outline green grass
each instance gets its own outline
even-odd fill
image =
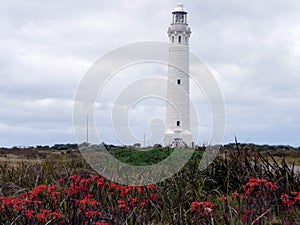
[[[116,150],[113,154],[113,156],[122,162],[132,165],[137,166],[142,166],[151,165],[159,162],[167,158],[173,151],[173,149],[167,148],[161,148],[145,149],[147,150],[141,149],[138,150],[134,149],[121,149],[121,148]]]

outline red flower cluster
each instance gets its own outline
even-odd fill
[[[256,197],[257,197],[261,196],[263,191],[266,191],[266,194],[269,195],[269,193],[277,190],[278,188],[276,184],[272,182],[268,182],[267,180],[261,179],[251,178],[244,188],[245,192],[246,195],[249,196],[254,193],[256,193]]]
[[[289,196],[288,195],[284,193],[284,194],[281,195],[281,198],[283,205],[289,208],[291,208],[293,205],[293,201],[289,199]]]
[[[285,207],[290,208],[295,205],[298,204],[300,204],[300,192],[294,192],[296,191],[292,192],[291,191],[291,195],[293,195],[293,197],[289,197],[286,193],[282,194],[281,197],[282,202]]]
[[[217,211],[215,203],[209,202],[200,202],[196,201],[191,203],[191,211],[195,214],[195,219],[202,222],[206,220],[203,224],[210,224],[211,222],[209,217],[216,217],[220,213],[219,215],[223,215],[223,217],[231,217],[230,213],[235,204],[239,206],[234,210],[240,217],[241,221],[245,224],[255,224],[264,223],[273,217],[271,215],[274,205],[278,205],[278,187],[275,183],[262,179],[251,178],[244,187],[244,193],[235,192],[230,195],[220,195],[220,207]],[[289,208],[296,204],[300,204],[300,192],[292,192],[293,197],[289,197],[286,193],[281,196],[282,203]],[[228,210],[228,206],[231,208]]]
[[[257,219],[259,216],[264,215],[264,218],[270,216],[270,213],[265,211],[266,209],[270,209],[276,198],[276,192],[278,188],[278,187],[275,183],[262,179],[251,178],[246,184],[244,188],[245,193],[246,197],[246,209],[245,209],[242,217],[242,221],[246,223],[249,222],[247,223],[253,222],[253,224],[256,224],[263,220],[263,218]]]
[[[160,197],[157,193],[157,189],[155,185],[139,186],[132,185],[128,186],[120,185],[116,183],[106,181],[104,178],[96,175],[93,176],[83,177],[74,174],[68,179],[58,179],[58,185],[50,185],[43,184],[36,187],[31,190],[16,197],[6,197],[0,196],[0,220],[5,221],[14,221],[16,218],[24,224],[34,224],[38,221],[44,223],[51,221],[56,224],[77,224],[79,220],[81,224],[86,224],[107,225],[111,222],[121,221],[127,217],[127,213],[137,212],[149,205],[150,206],[160,207],[161,203]]]
[[[0,197],[0,211],[4,211],[11,214],[20,216],[20,215],[30,221],[34,221],[34,218],[41,222],[46,222],[50,220],[57,220],[63,217],[62,216],[61,212],[54,209],[45,209],[43,206],[43,198],[47,198],[51,201],[59,199],[60,194],[57,190],[57,185],[50,186],[44,185],[40,185],[32,189],[32,191],[22,194],[17,197]]]
[[[245,208],[244,213],[241,219],[243,223],[244,221],[244,223],[247,222],[249,216],[251,215],[252,211],[247,209],[246,210]]]
[[[207,202],[192,202],[191,205],[191,211],[195,213],[201,217],[206,217],[212,214],[212,213],[216,206],[214,203],[206,201]]]

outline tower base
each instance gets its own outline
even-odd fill
[[[186,130],[184,132],[176,130],[175,131],[169,130],[165,132],[164,145],[173,148],[191,148],[193,147],[192,138],[192,134],[190,131]]]

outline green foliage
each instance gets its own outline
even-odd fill
[[[142,166],[154,164],[159,162],[163,160],[169,156],[173,151],[172,149],[168,148],[156,148],[148,150],[146,149],[133,149],[119,148],[113,152],[114,157],[121,161],[122,162],[137,166]]]
[[[77,144],[73,144],[67,143],[69,144],[56,144],[51,147],[52,149],[61,150],[76,149],[78,148]]]

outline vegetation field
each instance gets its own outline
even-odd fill
[[[196,150],[189,161],[182,170],[165,180],[158,183],[141,186],[132,185],[126,186],[108,180],[93,171],[83,158],[75,145],[41,146],[23,149],[18,148],[6,149],[0,149],[0,224],[93,224],[97,225],[112,224],[257,224],[299,224],[300,218],[300,175],[294,171],[293,165],[299,162],[298,149],[282,148],[282,146],[272,147],[249,145],[235,143],[221,147],[220,153],[210,166],[204,170],[200,170],[198,166],[204,151],[209,150],[204,147]],[[122,147],[118,148],[109,146],[109,152],[122,162],[134,165],[149,165],[159,162],[172,154],[173,150],[166,148],[154,148],[149,151]]]

